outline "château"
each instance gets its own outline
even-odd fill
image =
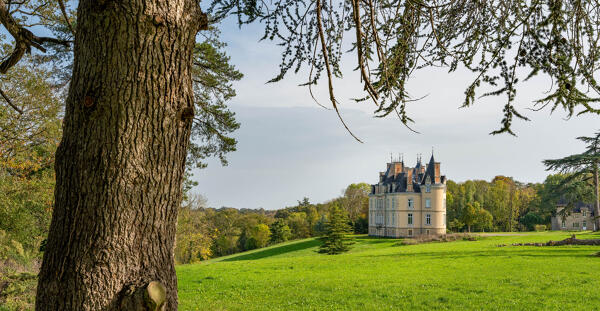
[[[423,235],[441,235],[446,234],[446,177],[440,174],[440,162],[435,162],[433,153],[430,160],[426,166],[421,165],[421,158],[417,157],[417,165],[413,168],[405,166],[403,159],[387,163],[387,170],[379,173],[379,182],[371,186],[371,193],[369,197],[369,235],[383,237],[409,237]]]

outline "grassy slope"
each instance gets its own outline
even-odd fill
[[[579,310],[600,309],[600,258],[589,255],[600,250],[597,246],[527,247],[499,247],[495,245],[522,242],[542,242],[567,238],[568,233],[553,232],[511,236],[489,236],[477,241],[464,241],[401,246],[398,240],[360,237],[351,252],[342,255],[330,256],[315,253],[318,242],[311,239],[287,243],[268,248],[221,258],[194,265],[183,265],[178,267],[180,310],[351,310],[432,309],[502,309],[541,310],[546,309]],[[580,234],[577,238],[600,238],[600,235]]]

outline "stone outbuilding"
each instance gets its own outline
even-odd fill
[[[566,201],[560,200],[557,205],[556,213],[551,218],[552,230],[577,231],[594,230],[595,232],[594,211],[593,204],[588,204],[580,202],[574,205],[569,213],[562,213],[563,209],[568,208]]]

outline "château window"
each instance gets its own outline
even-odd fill
[[[426,187],[426,192],[429,193],[431,192],[431,185],[427,184]]]
[[[585,217],[587,216],[587,212],[584,208],[582,211],[582,216]]]
[[[427,208],[431,208],[431,200],[430,198],[426,198],[425,203],[425,207]]]
[[[408,213],[408,225],[413,225],[413,215],[412,213]]]
[[[396,206],[396,199],[394,198],[392,198],[392,207],[390,208],[394,209]]]
[[[426,231],[426,235],[430,235],[430,231],[428,228]]]
[[[578,228],[579,226],[579,224],[577,223],[573,223],[573,228]]]
[[[413,231],[414,230],[410,229],[408,231],[408,236],[412,236],[413,235]]]
[[[430,214],[426,214],[426,225],[431,225],[431,216]]]
[[[395,226],[396,222],[396,213],[394,212],[392,212],[392,226]]]
[[[414,207],[414,203],[413,199],[410,199],[409,197],[408,202],[408,207],[409,209],[413,209]]]
[[[562,228],[566,228],[566,223],[563,219],[562,224]]]
[[[582,227],[585,228],[587,227],[587,225],[586,221],[583,221],[582,223]]]

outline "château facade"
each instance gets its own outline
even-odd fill
[[[384,237],[409,237],[423,235],[441,235],[446,234],[446,177],[440,174],[440,163],[435,161],[432,153],[430,161],[425,167],[421,163],[421,159],[417,158],[417,163],[414,168],[406,167],[403,160],[387,163],[387,170],[379,173],[379,182],[371,187],[371,193],[369,197],[369,235]]]

